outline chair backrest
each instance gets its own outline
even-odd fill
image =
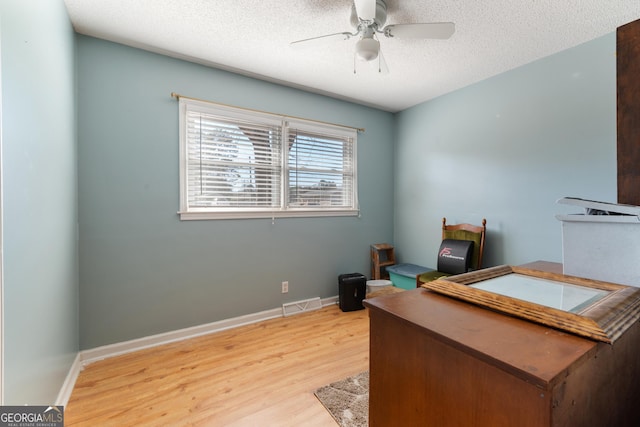
[[[438,253],[437,270],[439,272],[452,275],[465,273],[469,271],[472,266],[473,256],[473,247],[475,246],[475,242],[470,240],[448,239],[443,239]]]
[[[474,242],[471,268],[475,270],[482,268],[482,262],[486,230],[486,219],[483,219],[481,226],[464,223],[463,224],[447,225],[446,222],[446,218],[442,218],[442,239],[470,240]]]

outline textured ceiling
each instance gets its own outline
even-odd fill
[[[354,75],[354,53],[356,38],[310,49],[291,49],[289,42],[328,34],[354,31],[350,21],[353,0],[64,0],[71,20],[77,33],[96,37],[327,95],[394,112],[404,109],[508,70],[612,32],[619,26],[640,18],[640,0],[387,0],[387,24],[426,22],[454,22],[457,30],[449,40],[403,40],[380,37],[380,46],[390,72],[381,75],[370,63],[356,61]]]

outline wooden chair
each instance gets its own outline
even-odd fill
[[[486,231],[486,219],[482,219],[482,225],[474,225],[466,223],[451,225],[446,225],[446,218],[442,218],[442,240],[448,239],[474,241],[469,270],[477,270],[482,268],[482,263]],[[450,273],[435,270],[427,272],[417,276],[416,284],[418,287],[423,283],[451,275]]]

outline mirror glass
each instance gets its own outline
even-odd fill
[[[471,287],[522,300],[573,313],[577,313],[609,294],[609,291],[579,286],[556,281],[517,274],[509,274],[468,285]]]

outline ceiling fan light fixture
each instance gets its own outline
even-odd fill
[[[356,54],[358,58],[364,61],[372,61],[378,57],[379,49],[380,46],[378,41],[372,38],[361,38],[356,44]]]

